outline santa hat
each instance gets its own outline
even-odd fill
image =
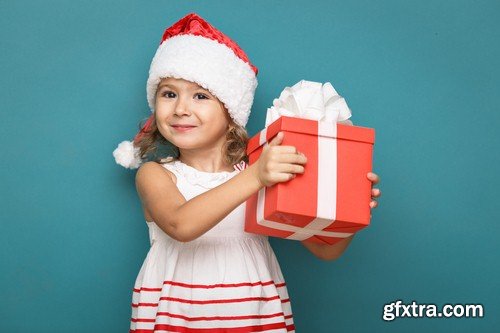
[[[139,155],[139,148],[134,146],[148,130],[154,116],[154,111],[156,92],[158,85],[162,78],[168,77],[179,78],[196,83],[213,94],[224,104],[235,123],[244,127],[247,123],[254,97],[254,93],[258,83],[256,78],[258,70],[249,60],[244,51],[231,39],[195,13],[190,13],[165,30],[150,67],[147,83],[147,100],[152,114],[132,142],[128,141],[121,142],[113,153],[117,163],[127,168],[138,168],[142,161]]]

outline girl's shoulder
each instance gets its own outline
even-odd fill
[[[154,161],[150,161],[146,162],[139,167],[138,174],[140,172],[144,174],[148,175],[152,173],[157,174],[160,169],[164,172],[169,175],[169,176],[175,185],[177,182],[177,178],[175,174],[166,167],[165,166],[164,160],[163,159],[159,161],[161,162]],[[172,163],[170,162],[165,162],[168,163]]]
[[[154,221],[145,204],[146,200],[145,199],[152,196],[155,197],[161,197],[165,195],[164,190],[166,188],[171,190],[175,190],[177,181],[176,175],[162,165],[162,164],[155,161],[148,161],[140,166],[136,174],[136,185],[137,191],[143,205],[144,217],[146,221]]]

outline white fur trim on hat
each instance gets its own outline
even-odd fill
[[[213,94],[226,106],[232,119],[238,124],[244,127],[248,120],[254,97],[254,93],[258,83],[254,72],[249,65],[237,56],[229,47],[214,40],[200,36],[192,35],[178,35],[167,39],[159,46],[152,61],[147,82],[147,98],[150,109],[154,113],[155,100],[157,87],[162,78],[168,77],[179,78],[196,83]]]

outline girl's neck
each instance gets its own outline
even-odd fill
[[[228,171],[233,171],[232,166],[225,163],[221,151],[218,155],[214,152],[201,153],[199,152],[189,152],[180,150],[179,160],[183,163],[188,165],[200,171],[212,173]]]

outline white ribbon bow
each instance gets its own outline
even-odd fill
[[[338,94],[329,81],[324,84],[317,82],[302,80],[291,87],[286,87],[281,93],[279,98],[273,100],[273,106],[267,109],[266,122],[266,127],[276,120],[281,116],[287,116],[314,120],[319,121],[337,122],[352,125],[352,122],[347,119],[351,117],[351,112],[344,98]]]

